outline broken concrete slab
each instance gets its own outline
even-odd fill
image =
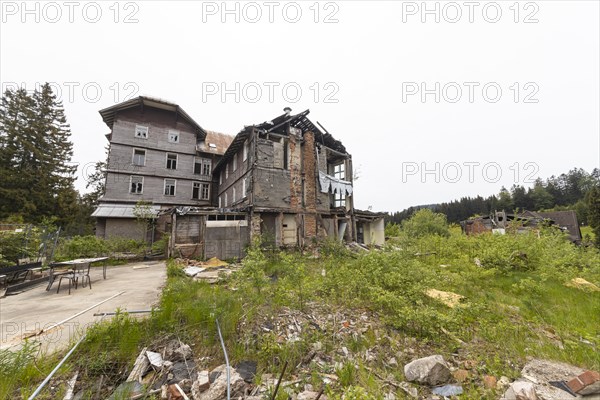
[[[447,383],[451,378],[451,373],[447,364],[441,355],[435,355],[415,360],[405,365],[404,370],[405,377],[409,381],[435,386]]]
[[[218,400],[226,397],[227,389],[227,366],[222,365],[211,371],[210,376],[218,374],[215,380],[210,385],[209,389],[193,396],[194,400]],[[230,367],[230,389],[231,397],[243,395],[246,384],[244,380],[239,373]]]
[[[209,371],[199,371],[196,380],[193,382],[191,390],[192,396],[193,398],[197,398],[203,392],[209,389],[210,385],[209,376]]]
[[[500,400],[540,400],[536,393],[535,386],[532,382],[524,380],[517,380],[511,384]]]
[[[205,270],[207,268],[202,268],[195,266],[189,266],[185,268],[184,267],[183,271],[185,274],[191,277],[193,277],[197,275],[199,273]]]

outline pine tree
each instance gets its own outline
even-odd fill
[[[76,167],[69,164],[73,152],[70,137],[71,133],[61,104],[53,93],[49,84],[45,84],[30,96],[24,89],[6,92],[0,105],[0,217],[11,215],[22,215],[26,222],[40,222],[43,218],[56,217],[58,223],[64,226],[73,222],[77,209],[77,193],[73,186]]]

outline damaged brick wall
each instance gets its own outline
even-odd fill
[[[304,135],[303,156],[304,176],[304,189],[305,209],[306,211],[304,221],[304,237],[307,239],[317,237],[317,220],[316,216],[317,198],[317,161],[315,151],[314,133],[310,132],[306,132]]]

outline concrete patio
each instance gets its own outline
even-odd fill
[[[147,261],[118,266],[109,266],[107,272],[107,280],[102,279],[102,267],[93,267],[90,273],[93,288],[85,287],[71,288],[71,295],[68,294],[68,283],[64,281],[57,295],[58,281],[47,292],[45,283],[27,290],[21,293],[0,299],[0,349],[18,349],[22,343],[24,338],[30,336],[29,340],[40,342],[42,351],[53,351],[67,346],[71,340],[78,338],[88,326],[100,320],[94,313],[113,312],[117,310],[128,311],[148,309],[157,304],[161,291],[166,279],[166,266],[164,261]],[[36,336],[41,330],[48,330]]]

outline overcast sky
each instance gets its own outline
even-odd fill
[[[84,191],[86,166],[104,158],[107,128],[97,111],[140,94],[175,101],[204,128],[234,135],[244,126],[274,118],[288,105],[296,112],[311,109],[310,119],[319,122],[351,152],[358,179],[355,183],[355,206],[390,212],[415,205],[448,201],[462,196],[489,195],[514,183],[523,184],[577,167],[590,171],[600,165],[599,1],[526,1],[416,2],[405,1],[257,2],[134,1],[130,2],[39,2],[1,1],[0,78],[3,90],[19,84],[32,91],[37,83],[54,82],[65,107],[74,143],[74,161],[79,164],[77,188]]]

